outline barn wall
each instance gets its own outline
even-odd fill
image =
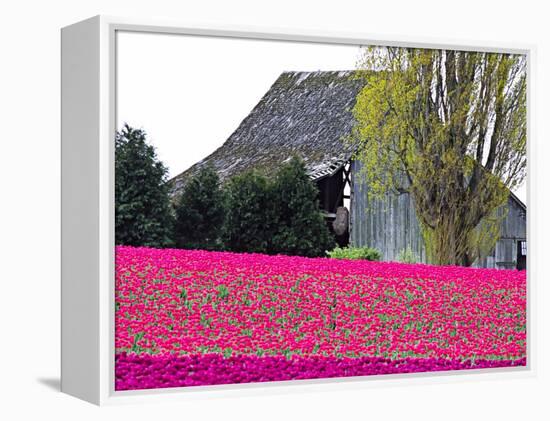
[[[495,248],[488,257],[476,263],[476,266],[483,267],[492,267],[503,268],[516,267],[517,258],[518,242],[526,239],[526,213],[524,208],[518,204],[516,200],[510,197],[506,208],[499,209],[498,213],[501,217],[505,211],[507,213],[501,223],[500,234],[500,239],[498,240]]]
[[[351,171],[351,177],[352,181],[350,211],[350,241],[352,246],[368,246],[378,248],[382,253],[384,261],[395,261],[400,250],[410,247],[417,256],[421,262],[426,262],[426,254],[419,224],[415,213],[413,199],[407,194],[395,195],[389,194],[386,200],[374,200],[370,204],[367,195],[367,187],[358,173],[361,167],[360,163],[352,160]],[[507,213],[501,224],[500,239],[492,253],[486,258],[474,265],[478,267],[496,267],[503,268],[514,266],[517,258],[517,242],[526,239],[526,229],[525,210],[511,197],[508,202]],[[499,213],[506,212],[502,208]]]
[[[370,204],[367,195],[367,187],[358,174],[362,164],[356,161],[352,161],[351,168],[351,177],[352,181],[350,211],[350,241],[353,246],[367,246],[374,247],[382,252],[383,260],[391,261],[396,260],[399,251],[410,247],[422,262],[426,261],[425,251],[420,229],[411,197],[407,194],[395,195],[388,195],[387,200],[375,200]]]

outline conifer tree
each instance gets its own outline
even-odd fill
[[[116,133],[115,142],[115,241],[117,245],[124,245],[158,247],[171,246],[172,218],[166,180],[168,170],[162,162],[158,160],[154,147],[147,143],[146,134],[143,130],[135,129],[125,124],[121,131]]]
[[[274,212],[271,186],[266,178],[254,171],[249,171],[235,177],[227,184],[227,209],[228,213],[226,235],[226,244],[229,249],[236,252],[247,252],[268,253],[272,252],[271,244],[276,216]]]
[[[277,217],[276,227],[271,246],[272,250],[278,253],[313,257],[326,255],[326,251],[331,250],[335,244],[333,236],[330,232],[324,217],[320,209],[318,198],[318,189],[308,176],[304,163],[298,158],[294,157],[279,170],[275,178],[272,189],[274,212]]]
[[[175,236],[178,247],[193,249],[218,250],[223,249],[222,238],[226,213],[225,204],[225,196],[220,186],[220,180],[215,170],[210,166],[204,166],[185,186],[176,206]]]

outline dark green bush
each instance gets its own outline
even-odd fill
[[[227,215],[225,235],[225,244],[227,249],[237,252],[246,252],[269,253],[271,249],[271,241],[273,236],[276,217],[273,205],[272,189],[267,179],[256,172],[250,171],[237,176],[230,180],[226,188],[227,198]]]
[[[293,157],[288,163],[284,164],[272,181],[256,172],[247,172],[231,179],[227,187],[227,202],[226,245],[227,249],[238,252],[253,252],[307,256],[312,257],[325,255],[326,250],[330,250],[335,243],[319,208],[317,187],[308,176],[303,161]]]
[[[167,169],[157,158],[154,147],[147,143],[145,131],[134,129],[125,124],[122,130],[116,133],[115,142],[115,240],[116,244],[124,245],[158,247],[169,246],[173,244],[172,233],[173,220],[170,208],[170,202],[166,183]]]
[[[311,257],[322,256],[335,245],[334,237],[330,232],[319,206],[317,186],[311,180],[308,175],[303,161],[295,157],[280,168],[273,182],[273,204],[276,216],[275,232],[272,239],[272,251],[276,253]]]
[[[220,186],[220,181],[216,171],[210,166],[203,166],[197,174],[188,181],[175,205],[176,220],[175,225],[175,238],[178,247],[192,249],[219,250],[223,249],[223,232],[226,214],[225,195]]]

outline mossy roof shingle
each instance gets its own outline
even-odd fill
[[[268,176],[273,175],[282,164],[293,156],[298,156],[304,160],[311,179],[317,180],[332,174],[349,160],[354,150],[353,145],[343,140],[349,135],[354,124],[354,119],[351,111],[358,93],[364,83],[361,79],[353,78],[354,71],[321,71],[317,72],[283,72],[260,101],[221,147],[170,181],[171,194],[178,194],[187,179],[192,176],[203,166],[209,164],[213,166],[223,181],[247,170],[255,168]]]

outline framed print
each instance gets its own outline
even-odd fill
[[[480,376],[512,375],[530,370],[528,274],[529,207],[527,196],[529,129],[530,48],[389,40],[347,34],[331,35],[236,28],[198,28],[97,17],[62,29],[62,391],[96,403],[182,395],[192,391],[223,393],[272,384],[282,388],[394,379],[404,382],[441,373]]]

